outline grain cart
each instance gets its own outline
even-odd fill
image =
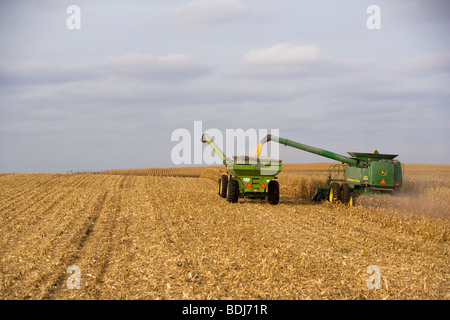
[[[347,152],[351,157],[341,155],[322,149],[313,147],[269,134],[261,140],[255,152],[256,157],[261,151],[262,145],[269,141],[274,141],[283,145],[296,148],[341,162],[342,164],[331,165],[329,169],[325,187],[318,187],[314,195],[311,200],[316,201],[323,199],[327,199],[331,202],[335,202],[340,201],[353,206],[358,195],[365,194],[393,194],[402,187],[402,169],[400,161],[394,159],[398,155],[385,154],[381,154],[376,150],[371,153],[367,153]]]
[[[228,202],[234,203],[238,202],[239,197],[243,197],[264,199],[267,197],[268,202],[273,205],[279,204],[279,183],[275,180],[277,174],[282,170],[282,161],[270,157],[244,156],[235,156],[231,158],[227,158],[221,150],[207,134],[203,134],[201,140],[204,143],[208,143],[215,152],[220,158],[226,167],[226,171],[218,181],[218,193],[221,198],[226,198]]]

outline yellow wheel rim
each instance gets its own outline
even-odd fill
[[[353,204],[353,197],[350,197],[349,202],[349,206],[351,206],[352,208]]]
[[[333,188],[330,188],[329,201],[329,202],[333,202]]]
[[[218,188],[218,192],[220,196],[221,193],[221,187],[222,181],[219,181]]]

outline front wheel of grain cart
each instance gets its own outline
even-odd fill
[[[228,182],[227,194],[226,195],[227,201],[231,203],[235,203],[238,202],[239,194],[239,186],[238,181],[233,179]]]
[[[341,186],[341,192],[340,194],[341,198],[340,198],[343,203],[347,203],[349,202],[351,190],[347,183],[343,183]]]
[[[268,200],[269,204],[274,205],[278,204],[279,202],[279,185],[278,181],[273,180],[269,182],[268,187]]]
[[[337,182],[333,182],[332,184],[331,182],[329,197],[329,202],[336,202],[340,200],[340,186]]]
[[[353,192],[351,192],[349,198],[348,205],[351,207],[355,206],[356,201],[357,197],[357,193]]]
[[[219,196],[223,198],[226,198],[227,196],[228,178],[228,176],[227,175],[222,175],[220,180],[219,178]]]

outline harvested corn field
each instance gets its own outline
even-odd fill
[[[430,177],[420,188],[407,181],[408,194],[384,201],[368,199],[366,203],[352,208],[339,204],[309,202],[308,194],[320,177],[287,170],[280,175],[281,194],[279,205],[273,206],[262,200],[241,200],[234,205],[217,196],[217,169],[208,169],[197,175],[180,177],[120,174],[0,174],[0,299],[450,299],[449,245],[448,238],[450,229],[447,199],[450,194],[450,187],[437,177],[436,184]],[[380,271],[380,289],[368,289],[368,266],[377,266]],[[68,266],[78,266],[80,278],[80,289],[68,289]],[[421,170],[413,167],[406,179],[421,181]],[[448,166],[443,166],[441,176],[449,173]],[[394,200],[401,200],[402,206],[392,205]]]

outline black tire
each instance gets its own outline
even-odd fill
[[[349,202],[351,190],[347,183],[343,183],[341,186],[341,192],[340,194],[341,198],[341,202],[345,204]]]
[[[352,207],[355,206],[357,200],[358,194],[355,192],[351,192],[349,198],[349,200],[348,205]]]
[[[238,181],[233,179],[228,182],[227,194],[226,195],[227,201],[231,203],[235,203],[238,202],[239,196],[239,186]]]
[[[268,187],[268,203],[272,205],[277,205],[279,202],[279,185],[278,181],[273,180],[269,182]]]
[[[219,180],[220,185],[219,190],[219,196],[223,198],[226,198],[227,196],[228,178],[228,176],[226,175],[222,175],[220,181]]]
[[[340,187],[339,183],[335,182],[332,182],[330,186],[330,191],[328,200],[331,202],[338,202],[340,199]]]
[[[221,193],[221,180],[219,177],[218,182],[218,194],[220,197]]]

